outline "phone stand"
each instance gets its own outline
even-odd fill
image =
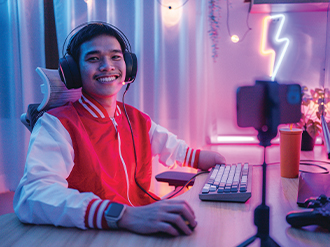
[[[267,168],[266,159],[266,147],[271,145],[271,141],[277,134],[277,128],[280,123],[279,96],[278,98],[278,84],[273,82],[263,82],[265,87],[265,112],[264,112],[266,121],[265,125],[261,129],[257,129],[258,131],[258,140],[260,141],[259,145],[264,147],[264,159],[262,167],[263,167],[262,186],[262,203],[258,206],[256,208],[254,212],[254,223],[257,227],[257,233],[239,245],[237,246],[241,247],[246,246],[252,243],[255,239],[259,238],[261,242],[261,246],[279,246],[269,235],[269,208],[266,204],[266,166]]]
[[[256,208],[254,212],[254,223],[257,227],[257,233],[239,245],[237,246],[240,247],[247,246],[252,243],[255,239],[260,238],[261,243],[260,246],[279,246],[269,235],[269,208],[266,204],[266,167],[267,165],[265,159],[266,161],[266,146],[264,146],[264,161],[262,166],[263,168],[262,194],[262,203],[258,206]]]

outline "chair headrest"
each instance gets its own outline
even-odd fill
[[[64,105],[68,102],[73,102],[77,100],[81,97],[81,88],[77,89],[67,89],[63,82],[61,80],[57,70],[53,69],[49,69],[37,67],[36,72],[39,74],[43,81],[43,84],[41,84],[41,92],[45,95],[37,110],[39,111],[46,110],[60,106]]]

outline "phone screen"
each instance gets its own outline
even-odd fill
[[[253,127],[257,129],[261,129],[266,123],[267,107],[266,101],[267,97],[267,93],[272,94],[279,94],[274,98],[279,99],[277,103],[280,111],[280,119],[279,123],[282,124],[295,123],[300,121],[301,115],[301,88],[299,84],[278,84],[278,90],[273,92],[267,91],[267,87],[261,81],[257,81],[256,85],[250,86],[242,86],[237,89],[237,123],[239,127]],[[276,82],[269,82],[272,83],[278,83]]]

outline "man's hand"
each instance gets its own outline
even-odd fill
[[[198,168],[202,170],[207,170],[212,167],[213,167],[217,164],[221,164],[226,162],[225,158],[220,154],[216,152],[212,151],[201,150],[199,155]]]
[[[194,228],[197,224],[194,213],[190,206],[184,201],[174,200],[163,200],[149,205],[137,207],[127,207],[122,217],[118,223],[119,228],[124,228],[133,232],[144,234],[148,234],[160,232],[167,233],[171,235],[176,236],[180,235],[180,231],[187,235],[191,235],[192,231],[186,223],[186,221]]]

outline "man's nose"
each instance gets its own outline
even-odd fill
[[[101,60],[100,69],[101,71],[108,70],[114,70],[115,68],[115,67],[112,61],[108,58],[105,58]]]

